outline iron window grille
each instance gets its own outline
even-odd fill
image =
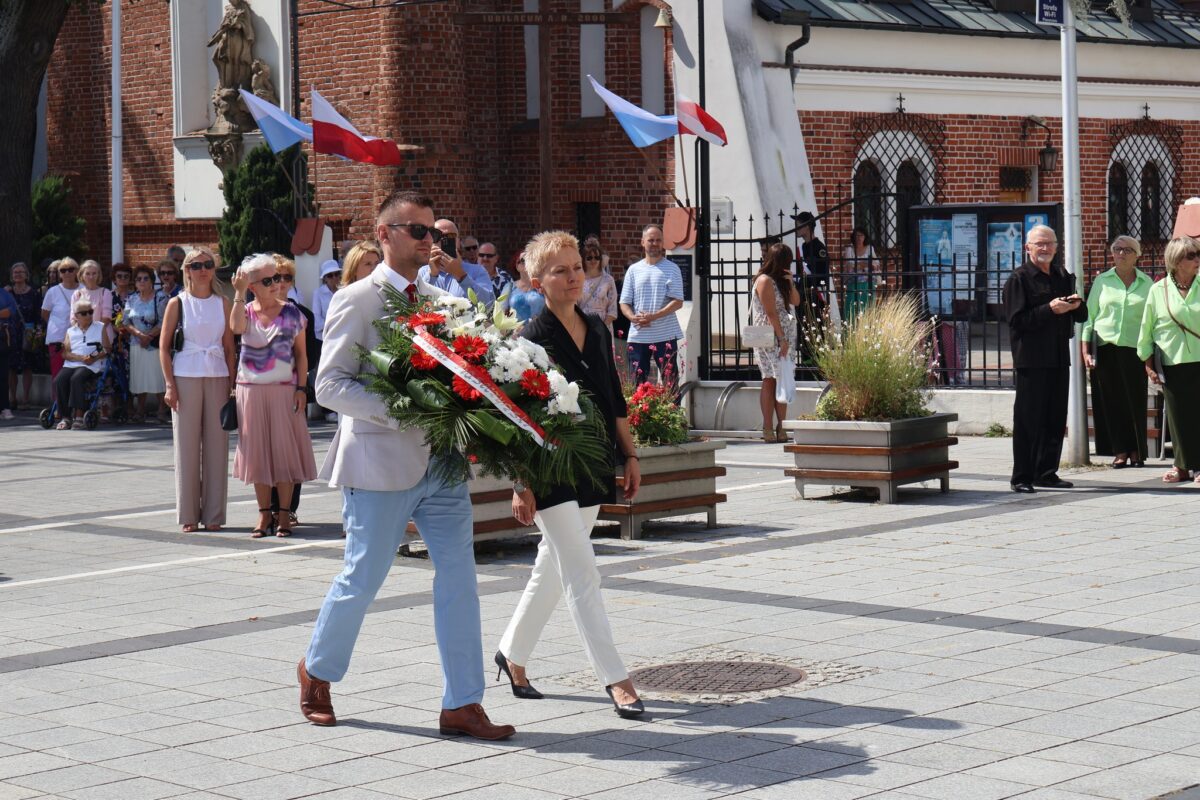
[[[1183,177],[1179,171],[1182,160],[1182,130],[1177,126],[1145,117],[1130,122],[1114,125],[1110,130],[1111,151],[1108,172],[1108,242],[1122,234],[1128,234],[1144,242],[1163,242],[1171,237],[1173,210],[1179,203],[1179,187]]]

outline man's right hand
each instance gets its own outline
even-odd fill
[[[437,245],[433,245],[431,249],[430,264],[430,277],[436,277],[440,270],[444,270],[457,280],[461,280],[466,274],[462,266],[462,262],[461,258],[449,258]]]
[[[1050,307],[1053,313],[1060,314],[1068,313],[1078,308],[1080,302],[1077,298],[1072,300],[1065,298],[1056,298],[1050,301]]]

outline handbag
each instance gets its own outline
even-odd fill
[[[753,288],[752,286],[750,306],[748,306],[747,317],[751,322],[741,327],[741,339],[743,347],[758,349],[769,349],[775,347],[775,331],[771,325],[756,325],[752,323],[753,317]]]
[[[183,330],[184,318],[184,305],[181,297],[179,308],[179,320],[176,328],[173,334],[171,347],[173,355],[181,351],[184,346],[184,334]]]
[[[236,400],[236,396],[230,396],[220,411],[220,420],[221,428],[225,431],[230,432],[238,430],[239,422]]]

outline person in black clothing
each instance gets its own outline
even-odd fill
[[[1040,225],[1032,227],[1026,237],[1027,260],[1011,273],[1002,292],[1010,331],[1011,348],[1016,378],[1016,393],[1014,406],[1013,469],[1010,482],[1014,492],[1033,493],[1036,487],[1071,488],[1072,484],[1057,476],[1067,415],[1070,356],[1069,344],[1074,335],[1074,323],[1087,320],[1087,307],[1075,290],[1075,278],[1054,261],[1057,248],[1056,235],[1050,227]]]
[[[577,308],[586,276],[576,238],[566,232],[554,231],[537,234],[525,248],[525,265],[533,285],[545,294],[545,311],[526,323],[521,335],[545,347],[566,378],[590,394],[605,423],[612,447],[607,470],[598,476],[603,489],[590,484],[554,486],[548,494],[536,496],[522,484],[515,485],[512,505],[514,517],[524,525],[536,523],[542,535],[531,577],[494,658],[500,669],[508,674],[514,696],[535,700],[542,696],[529,684],[524,667],[544,627],[564,591],[569,610],[593,668],[621,717],[636,717],[645,711],[614,644],[600,591],[600,579],[589,537],[601,504],[615,502],[615,465],[624,463],[623,491],[626,501],[635,498],[640,484],[639,462],[627,419],[627,408],[613,354],[612,340],[604,321]]]
[[[798,252],[801,262],[795,270],[794,282],[801,296],[801,302],[797,309],[797,320],[796,351],[800,356],[801,366],[810,366],[813,362],[806,329],[824,320],[829,305],[828,300],[830,290],[828,253],[824,242],[815,235],[815,217],[811,212],[805,211],[795,215],[796,233],[801,242]]]

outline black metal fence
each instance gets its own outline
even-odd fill
[[[946,387],[1002,388],[1014,385],[1007,324],[1002,303],[1002,288],[1013,268],[1023,262],[1020,245],[1011,253],[993,253],[988,260],[977,263],[968,258],[948,257],[937,263],[918,263],[907,269],[898,249],[873,249],[867,257],[856,257],[841,247],[827,242],[825,263],[814,257],[816,293],[809,292],[810,307],[798,310],[799,318],[811,313],[826,313],[835,319],[850,320],[870,304],[894,293],[913,292],[920,296],[926,317],[934,320],[932,342],[932,383]],[[752,351],[742,345],[740,331],[748,321],[752,282],[762,262],[764,242],[783,241],[798,254],[792,271],[799,276],[804,243],[793,220],[795,211],[745,220],[715,221],[719,234],[713,238],[708,308],[711,342],[701,364],[701,378],[716,380],[756,380],[760,377]],[[1107,246],[1095,245],[1083,252],[1085,284],[1089,286],[1096,275],[1112,266]],[[1156,278],[1161,271],[1161,243],[1145,247],[1139,267]],[[822,229],[834,231],[842,228],[835,215],[850,214],[859,197],[836,206],[817,218],[834,220]],[[799,380],[818,378],[802,347],[792,347]]]

